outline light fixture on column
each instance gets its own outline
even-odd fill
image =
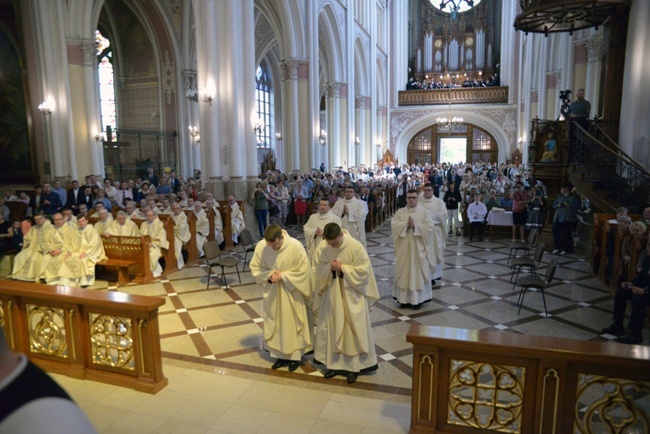
[[[204,88],[201,92],[200,97],[202,102],[207,103],[208,103],[210,106],[214,98],[214,96],[211,91],[206,88]]]
[[[259,118],[254,127],[254,131],[260,134],[262,133],[265,127],[265,126],[264,122],[260,119]]]
[[[198,144],[200,143],[200,133],[198,127],[194,126],[189,126],[188,129],[189,129],[189,133],[192,139]]]
[[[524,141],[522,137],[519,137],[518,144],[518,145],[520,148],[523,147]]]
[[[325,130],[321,130],[320,133],[319,137],[318,137],[322,146],[325,146],[327,142],[327,133]]]
[[[97,142],[99,143],[105,141],[106,139],[106,133],[102,132],[97,132],[94,137],[96,141]]]
[[[282,138],[282,133],[280,132],[276,132],[275,137],[276,137],[276,141],[282,141],[283,137]]]
[[[38,105],[38,109],[42,114],[47,116],[52,114],[53,112],[53,108],[48,101],[44,100],[41,104]]]
[[[357,136],[354,141],[355,146],[359,146],[360,142],[360,138]]]

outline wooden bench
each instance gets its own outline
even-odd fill
[[[118,286],[124,286],[130,282],[129,273],[129,269],[138,262],[134,260],[130,260],[110,259],[111,258],[101,261],[96,264],[102,266],[109,268],[113,267],[118,269]]]
[[[151,245],[151,240],[149,236],[137,237],[115,236],[109,237],[102,237],[105,253],[108,259],[97,263],[99,266],[118,269],[118,285],[122,286],[132,280],[138,283],[147,283],[154,280],[150,266],[150,262],[149,249]],[[99,276],[105,276],[104,274],[98,273]]]

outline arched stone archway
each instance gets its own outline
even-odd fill
[[[505,162],[514,149],[515,145],[516,117],[512,106],[507,108],[488,108],[470,111],[457,109],[445,110],[433,110],[414,111],[410,110],[391,112],[391,148],[396,159],[401,162],[406,162],[408,144],[414,135],[425,127],[435,124],[438,117],[444,116],[451,117],[458,116],[463,117],[466,123],[474,125],[488,132],[495,138],[498,149],[498,163]]]

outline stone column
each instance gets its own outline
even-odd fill
[[[585,92],[585,99],[591,102],[591,109],[590,118],[593,118],[598,108],[600,76],[601,68],[601,59],[603,52],[603,39],[599,36],[587,39],[586,44],[588,59],[587,66]]]
[[[198,90],[197,87],[197,74],[196,70],[182,70],[183,89],[185,96],[182,103],[184,107],[183,114],[184,124],[183,122],[180,134],[190,133],[183,127],[195,127],[199,129],[199,135],[201,132],[201,125],[199,119]],[[187,159],[186,167],[188,172],[184,176],[193,176],[195,171],[202,169],[201,161],[200,134],[199,137],[190,137],[189,144],[185,151],[181,150],[182,157]]]
[[[51,114],[43,116],[43,123],[45,142],[45,157],[39,158],[43,165],[38,171],[46,179],[58,179],[67,180],[78,177],[76,160],[75,137],[73,133],[73,109],[71,101],[70,79],[67,46],[65,31],[66,11],[64,2],[29,0],[24,5],[23,16],[30,22],[33,33],[33,44],[40,49],[33,51],[36,57],[38,88],[32,90],[34,116],[42,116],[35,109],[41,102],[46,101],[53,110]]]
[[[255,68],[253,0],[193,0],[196,21],[197,57],[197,78],[199,93],[199,105],[201,125],[201,152],[203,164],[202,178],[214,184],[208,187],[219,192],[223,188],[216,184],[222,181],[229,182],[227,190],[239,199],[248,198],[245,178],[257,176],[259,170],[257,166],[257,152],[253,126],[256,118],[254,103],[254,78]],[[207,102],[207,95],[212,96],[212,102]]]
[[[283,97],[283,116],[285,136],[285,168],[287,171],[294,170],[300,170],[300,131],[299,110],[298,69],[298,62],[295,58],[281,62],[282,73],[281,82]]]

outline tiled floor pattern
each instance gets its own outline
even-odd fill
[[[213,274],[208,290],[206,267],[197,264],[153,283],[119,288],[123,292],[164,297],[167,303],[160,309],[160,329],[165,373],[171,384],[157,395],[151,396],[111,386],[57,377],[85,407],[98,429],[111,432],[407,432],[409,423],[412,351],[404,336],[412,323],[473,329],[490,329],[513,333],[605,341],[613,338],[598,331],[611,323],[612,298],[610,291],[591,274],[588,263],[583,257],[571,256],[561,257],[554,282],[545,294],[549,316],[545,317],[541,293],[527,292],[520,315],[516,303],[519,292],[514,291],[507,262],[510,240],[498,239],[470,243],[464,237],[448,237],[443,278],[430,303],[424,305],[421,310],[400,309],[391,297],[394,254],[388,225],[368,235],[368,247],[382,298],[372,309],[371,317],[380,368],[375,375],[361,376],[355,384],[349,386],[342,377],[327,380],[307,361],[293,374],[285,368],[276,371],[269,369],[273,361],[262,348],[262,319],[261,296],[247,267],[240,284],[234,271],[226,275],[230,290],[221,287],[218,276]],[[551,256],[546,253],[539,273],[544,273]],[[289,233],[303,241],[302,234],[290,229]],[[107,282],[97,282],[97,288],[108,288]]]

